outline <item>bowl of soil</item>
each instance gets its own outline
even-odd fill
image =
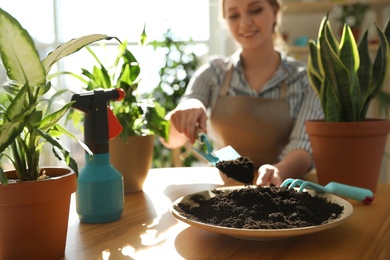
[[[271,186],[263,187],[253,186],[242,186],[226,187],[198,192],[177,199],[172,205],[171,212],[179,220],[188,224],[208,231],[248,240],[273,240],[309,234],[333,228],[345,222],[351,215],[353,211],[352,205],[344,199],[331,194],[322,194],[309,190],[302,192],[284,187]]]

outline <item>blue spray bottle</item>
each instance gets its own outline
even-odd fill
[[[120,134],[122,128],[119,122],[108,106],[109,101],[124,99],[124,93],[122,89],[110,89],[108,90],[98,89],[96,90],[79,93],[72,96],[72,101],[75,101],[72,107],[85,113],[84,126],[84,141],[93,153],[92,159],[89,154],[85,155],[86,164],[80,171],[77,183],[76,198],[76,208],[81,222],[88,223],[104,223],[114,221],[120,218],[122,214],[124,205],[123,177],[119,171],[114,168],[110,162],[109,147],[109,140]]]

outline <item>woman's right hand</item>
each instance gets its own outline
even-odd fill
[[[200,100],[196,99],[189,99],[179,104],[173,111],[171,111],[168,115],[170,118],[171,123],[177,132],[183,134],[189,141],[192,145],[196,139],[196,133],[199,128],[206,132],[207,130],[206,122],[207,122],[206,108]]]

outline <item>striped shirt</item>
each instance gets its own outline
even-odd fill
[[[191,98],[199,99],[204,104],[206,108],[211,109],[214,103],[217,99],[226,74],[229,61],[232,60],[234,69],[227,95],[230,96],[247,96],[272,99],[278,99],[280,96],[280,90],[285,80],[287,87],[287,99],[289,107],[290,115],[294,122],[292,131],[290,135],[289,142],[283,150],[279,157],[280,161],[286,154],[297,149],[303,149],[312,154],[309,138],[305,130],[305,121],[311,119],[323,119],[323,114],[319,98],[310,85],[308,80],[306,67],[303,63],[299,62],[281,53],[281,63],[278,69],[271,79],[266,83],[262,89],[258,91],[251,89],[246,80],[240,56],[240,51],[238,51],[230,57],[225,58],[219,57],[215,57],[201,67],[193,76],[182,98],[184,100]]]

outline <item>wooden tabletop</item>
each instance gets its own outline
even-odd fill
[[[171,204],[178,198],[192,193],[222,186],[218,171],[211,167],[192,167],[190,168],[173,168],[151,169],[144,186],[144,191],[125,195],[125,207],[121,219],[107,224],[88,224],[80,223],[77,215],[73,195],[71,206],[66,250],[64,259],[68,260],[83,259],[197,259],[373,259],[390,259],[390,184],[379,184],[373,204],[369,205],[349,200],[355,209],[352,216],[344,223],[334,228],[312,234],[270,241],[254,241],[244,240],[206,231],[186,224],[177,220],[170,212]]]

